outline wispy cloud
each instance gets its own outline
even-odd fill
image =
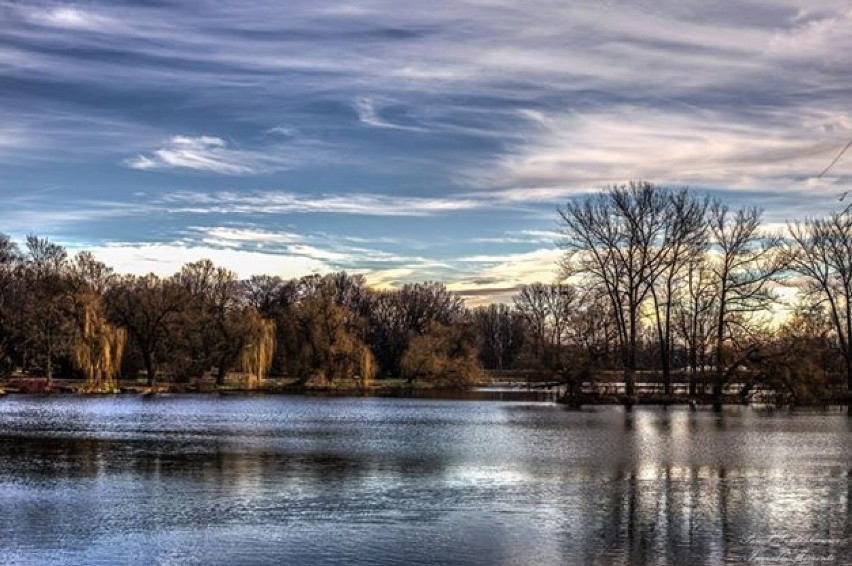
[[[156,202],[170,212],[202,214],[217,213],[246,214],[325,213],[351,215],[376,216],[427,216],[436,214],[475,209],[483,205],[478,200],[463,198],[429,198],[360,193],[312,195],[281,191],[228,192],[187,192],[168,193]]]
[[[626,106],[610,108],[605,113],[536,113],[530,117],[540,131],[529,140],[513,147],[488,168],[481,169],[479,183],[486,188],[501,183],[510,187],[491,192],[496,198],[515,201],[544,200],[572,196],[603,184],[641,178],[664,183],[771,189],[801,189],[805,183],[826,189],[852,176],[852,162],[841,163],[830,177],[817,182],[815,177],[839,146],[852,137],[849,115],[803,112],[794,118],[769,112],[757,128],[753,122],[724,120],[718,113],[693,109],[689,111],[651,110]],[[811,130],[811,134],[803,138],[794,129]]]
[[[413,131],[426,131],[425,128],[415,126],[392,123],[382,118],[379,114],[375,101],[369,98],[360,98],[355,103],[355,108],[360,122],[373,127]]]
[[[182,265],[204,258],[210,259],[216,264],[234,271],[242,278],[264,274],[279,275],[286,278],[297,277],[314,272],[329,272],[332,268],[322,261],[302,255],[274,254],[236,249],[226,249],[201,245],[188,245],[177,243],[156,243],[115,242],[104,245],[86,245],[85,249],[89,250],[100,260],[123,273],[154,273],[164,276],[170,275],[178,271]]]
[[[125,160],[125,164],[133,169],[146,170],[181,168],[215,173],[225,175],[244,176],[286,169],[301,161],[301,157],[292,147],[280,146],[251,150],[231,148],[225,140],[218,137],[206,135],[202,136],[174,136],[156,150]]]
[[[555,223],[555,205],[611,183],[637,178],[676,185],[687,184],[722,194],[732,203],[765,205],[770,222],[829,209],[852,180],[852,158],[843,158],[823,180],[814,177],[852,135],[852,11],[847,0],[755,0],[734,4],[664,0],[615,4],[595,1],[507,0],[424,3],[377,0],[339,4],[299,2],[200,0],[191,3],[89,0],[85,2],[0,2],[0,77],[0,158],[2,162],[0,228],[17,232],[39,230],[104,242],[122,242],[126,253],[143,260],[160,251],[168,257],[189,257],[210,249],[222,254],[247,254],[261,265],[269,256],[298,258],[287,265],[360,268],[381,284],[442,277],[467,294],[487,296],[533,278],[546,278],[553,241],[544,231]],[[439,250],[441,236],[453,241]]]
[[[120,22],[114,19],[92,11],[86,10],[76,6],[64,6],[60,5],[42,8],[36,7],[22,8],[22,12],[27,20],[36,24],[48,27],[72,30],[118,32],[127,29]]]

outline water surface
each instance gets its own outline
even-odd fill
[[[301,564],[487,564],[491,565],[602,564],[848,564],[851,496],[850,422],[844,412],[787,413],[733,407],[721,416],[679,408],[635,408],[631,414],[616,406],[576,412],[541,402],[275,396],[225,397],[184,395],[145,399],[127,396],[95,398],[10,396],[0,402],[0,564]]]

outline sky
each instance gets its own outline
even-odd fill
[[[465,0],[426,2],[405,0],[246,2],[229,0],[36,2],[0,0],[0,231],[18,239],[35,232],[76,250],[87,249],[120,272],[172,274],[185,262],[207,257],[245,277],[262,272],[289,277],[340,270],[367,274],[369,283],[386,288],[413,281],[441,280],[474,303],[505,299],[519,283],[554,280],[559,256],[557,207],[614,183],[637,179],[719,195],[733,206],[762,206],[769,226],[842,208],[838,196],[852,184],[852,155],[843,156],[825,177],[817,177],[852,137],[852,1],[636,1]]]

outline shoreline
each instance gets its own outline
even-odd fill
[[[10,380],[0,380],[0,398],[8,396],[73,396],[77,397],[136,396],[147,398],[166,396],[199,395],[224,397],[282,395],[327,397],[376,397],[425,398],[467,400],[520,400],[561,405],[570,408],[602,406],[687,406],[694,410],[713,406],[711,394],[700,394],[695,396],[651,394],[628,397],[624,395],[585,394],[575,399],[566,398],[556,390],[535,388],[530,389],[519,384],[513,386],[484,383],[462,386],[415,383],[411,384],[395,382],[365,386],[315,386],[277,383],[272,385],[250,388],[232,386],[214,387],[201,387],[191,384],[163,384],[154,386],[121,384],[115,391],[94,392],[82,391],[80,383],[60,381],[49,389],[45,387],[35,390],[6,385]],[[847,407],[851,405],[849,396],[841,394],[824,399],[804,401],[794,404],[742,399],[737,395],[726,395],[721,406],[799,407],[809,408]]]

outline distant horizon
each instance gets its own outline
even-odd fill
[[[0,0],[0,172],[0,230],[20,241],[28,232],[47,237],[73,251],[86,249],[119,272],[172,274],[181,264],[206,257],[244,277],[261,272],[287,278],[342,270],[366,275],[371,285],[387,288],[421,280],[440,280],[475,304],[503,300],[518,284],[552,280],[560,250],[555,246],[556,206],[611,184],[640,179],[717,196],[734,206],[760,206],[767,225],[843,209],[837,198],[851,187],[852,151],[820,175],[852,137],[852,11],[846,2],[828,0],[803,9],[796,2],[759,0],[745,5],[690,5],[669,1],[616,6],[593,2],[457,3],[435,6],[383,1],[332,3],[198,2],[185,6],[138,2],[22,3]]]

